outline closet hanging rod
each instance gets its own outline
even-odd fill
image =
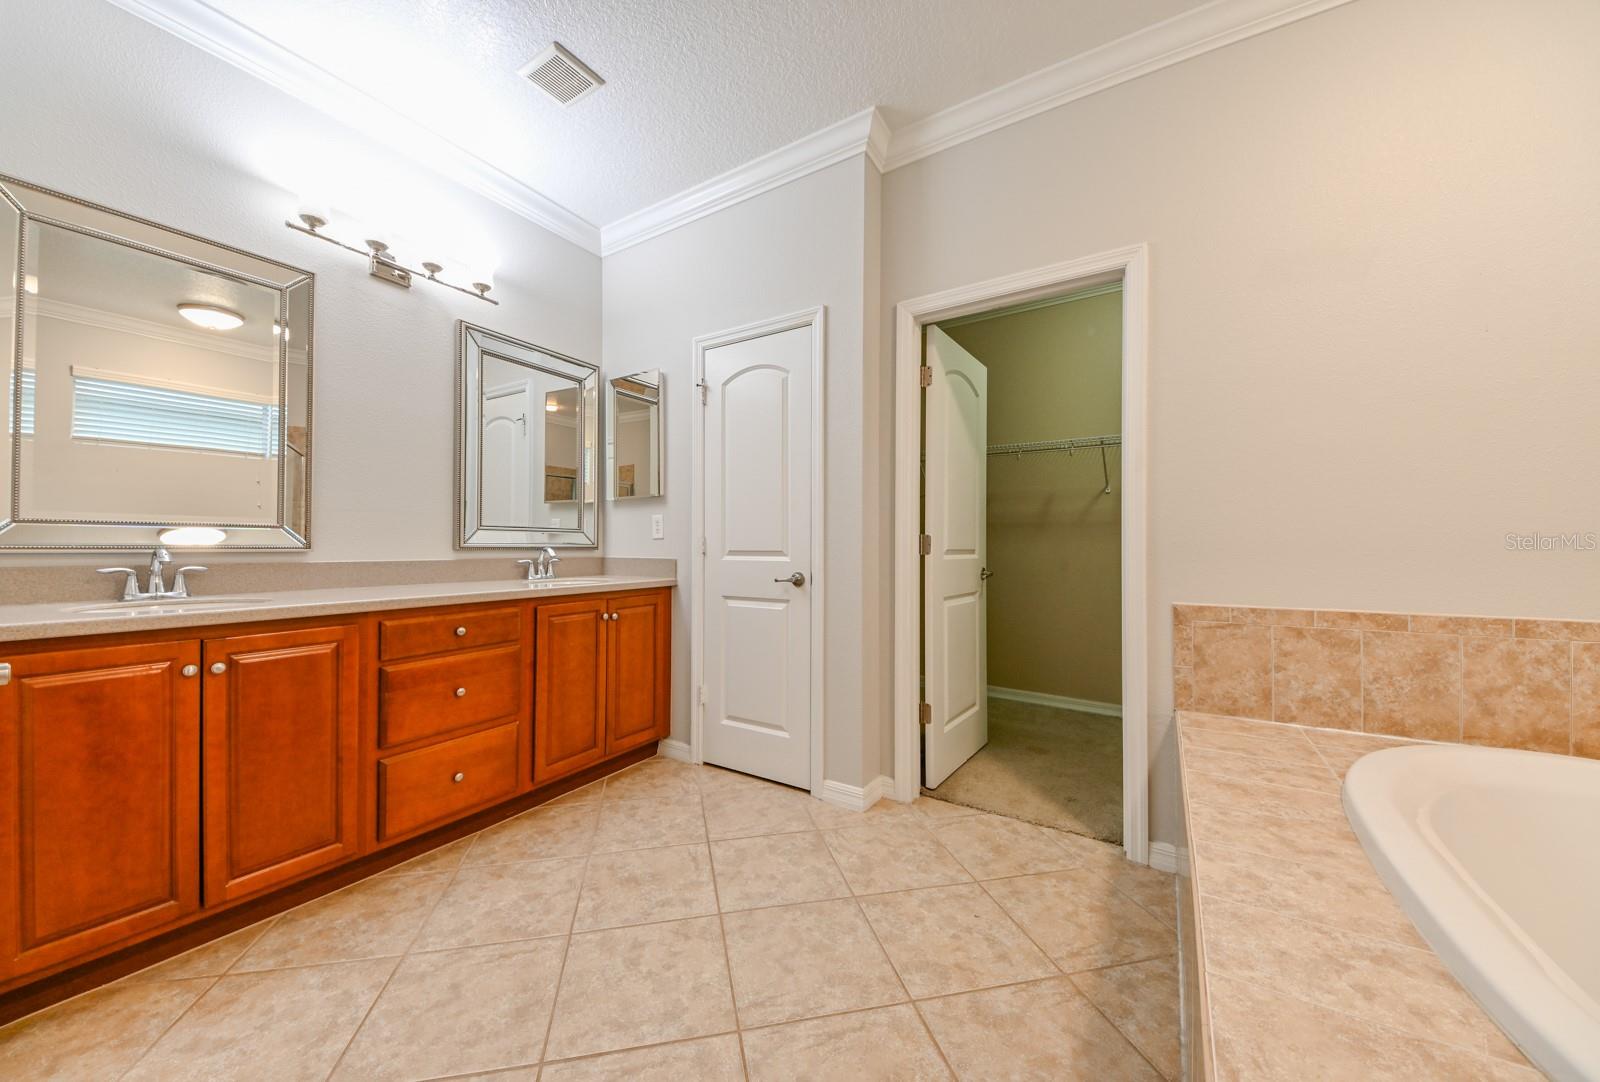
[[[987,455],[1016,455],[1032,453],[1059,451],[1074,451],[1079,449],[1121,446],[1121,435],[1109,435],[1040,441],[1008,443],[988,445]]]

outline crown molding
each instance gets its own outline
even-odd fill
[[[876,108],[870,108],[664,200],[602,227],[600,254],[607,256],[857,155],[866,154],[880,169],[890,141],[889,128]]]
[[[518,215],[591,252],[600,252],[600,230],[593,224],[453,142],[353,86],[296,53],[276,43],[199,0],[109,0],[118,7],[418,161]]]
[[[902,127],[893,133],[884,168],[892,170],[1070,102],[1341,5],[1351,0],[1218,0],[1130,34]]]

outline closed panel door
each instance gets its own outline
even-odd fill
[[[706,550],[701,602],[704,615],[704,761],[792,785],[810,787],[811,704],[810,695],[812,394],[814,357],[813,328],[805,326],[705,351],[704,507]]]
[[[538,606],[535,643],[534,782],[539,785],[592,764],[605,757],[606,655],[609,604],[603,598]]]
[[[359,633],[353,625],[208,640],[204,647],[205,708],[204,767],[206,901],[214,904],[275,886],[357,854],[359,763]]]
[[[987,742],[987,683],[986,600],[982,574],[986,558],[987,373],[984,365],[937,328],[928,328],[926,353],[932,376],[925,400],[925,531],[933,539],[924,574],[924,693],[930,716],[924,731],[924,784],[934,788]]]
[[[670,658],[668,597],[665,593],[616,599],[610,604],[608,639],[609,679],[607,741],[608,754],[615,754],[665,737],[670,732],[668,667]]]
[[[141,646],[98,648],[5,658],[13,667],[12,682],[0,690],[0,904],[0,978],[33,971],[156,928],[199,908],[199,751],[200,681],[196,678],[199,643],[181,642]]]

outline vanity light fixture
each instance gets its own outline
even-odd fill
[[[185,302],[177,305],[177,311],[188,321],[205,329],[217,331],[228,331],[236,329],[244,324],[244,317],[236,312],[216,305],[194,302]]]
[[[545,407],[545,411],[548,413],[554,413],[559,412],[560,407],[558,402],[553,399],[547,399]]]
[[[355,246],[321,231],[329,222],[329,213],[321,206],[305,205],[297,213],[298,222],[286,220],[284,224],[297,232],[319,239],[368,258],[369,272],[372,276],[408,289],[414,277],[420,277],[445,287],[496,305],[498,301],[488,296],[493,286],[489,275],[475,273],[469,287],[456,284],[440,276],[444,269],[442,263],[424,260],[418,270],[401,263],[391,252],[389,243],[379,238],[363,238],[364,247]]]
[[[226,531],[211,527],[187,526],[166,529],[159,534],[159,541],[163,546],[184,547],[212,546],[219,544],[227,538]]]

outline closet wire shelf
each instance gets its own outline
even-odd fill
[[[1112,491],[1106,448],[1120,447],[1122,440],[1119,434],[1107,435],[1051,440],[994,444],[987,447],[987,456],[1017,456],[1036,453],[1065,451],[1072,454],[1079,450],[1099,448],[1101,452],[1104,486],[1103,493],[1108,494]]]

